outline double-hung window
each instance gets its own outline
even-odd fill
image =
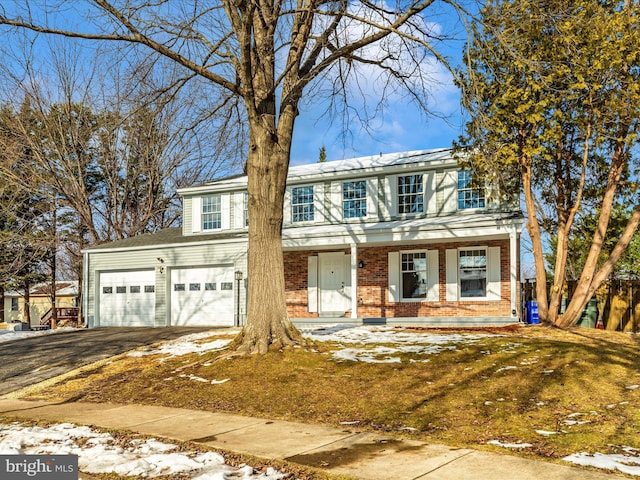
[[[203,230],[209,230],[220,229],[222,226],[222,208],[220,195],[212,195],[202,197],[202,218]]]
[[[473,185],[471,175],[469,171],[463,171],[458,171],[458,210],[466,209],[483,208],[485,207],[485,193],[483,188],[479,188],[475,185]]]
[[[293,187],[291,191],[292,221],[295,222],[310,222],[314,221],[314,188],[312,184],[311,186]]]
[[[418,252],[403,252],[401,255],[402,294],[402,299],[426,299],[427,295],[427,258],[425,250]]]
[[[459,271],[460,293],[460,298],[482,298],[487,296],[487,253],[486,249],[468,249],[459,251]]]
[[[416,174],[414,175],[402,176],[398,177],[398,214],[416,214],[424,212],[424,199],[423,174]]]
[[[352,181],[344,182],[342,191],[343,195],[343,218],[346,219],[366,217],[367,213],[366,192],[366,181],[362,180],[357,181]]]
[[[19,311],[19,302],[18,298],[11,298],[11,311],[15,312],[18,311]]]

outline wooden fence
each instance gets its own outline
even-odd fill
[[[616,280],[605,283],[601,286],[585,309],[578,324],[584,326],[594,326],[596,320],[602,320],[605,330],[632,332],[640,332],[640,280]],[[536,301],[536,281],[523,281],[521,290],[522,300],[521,304],[524,312],[525,302]],[[562,313],[575,290],[576,282],[569,282],[565,288],[560,311]],[[596,316],[595,321],[589,318],[591,315]]]

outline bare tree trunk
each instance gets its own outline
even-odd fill
[[[24,282],[24,317],[23,322],[28,324],[30,326],[31,321],[30,306],[30,286],[31,288],[30,282]]]
[[[527,226],[531,240],[536,272],[536,300],[538,304],[538,309],[539,317],[542,322],[549,322],[549,317],[548,300],[546,286],[546,270],[544,264],[544,254],[541,241],[541,236],[540,227],[537,219],[535,203],[533,195],[532,183],[531,160],[523,156],[520,161],[522,173],[524,195],[528,221]]]
[[[266,353],[270,345],[277,349],[301,342],[301,335],[289,319],[286,307],[282,240],[283,202],[287,176],[290,140],[283,139],[284,147],[276,142],[276,137],[268,130],[260,126],[252,128],[251,141],[247,164],[249,208],[248,281],[248,308],[246,325],[237,340],[239,354]]]

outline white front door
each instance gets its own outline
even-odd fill
[[[344,314],[349,308],[350,304],[350,300],[348,284],[348,271],[346,267],[347,256],[342,252],[332,252],[330,253],[319,253],[319,286],[320,306],[319,310],[320,314]]]

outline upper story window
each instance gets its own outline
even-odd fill
[[[222,226],[222,208],[220,195],[202,196],[202,218],[203,230],[207,230],[220,229]]]
[[[424,212],[424,198],[423,175],[421,174],[402,176],[398,177],[398,214],[415,214]]]
[[[244,192],[243,201],[243,222],[246,228],[249,224],[249,220],[248,201],[248,192]]]
[[[311,186],[293,187],[291,191],[292,219],[293,222],[310,222],[314,220],[314,187],[310,185]]]
[[[475,298],[487,296],[487,254],[486,249],[475,249],[471,250],[459,250],[459,267],[460,297]]]
[[[401,254],[402,295],[402,299],[426,299],[427,295],[427,259],[425,250],[418,252],[407,252]]]
[[[359,181],[349,181],[343,183],[343,218],[347,219],[352,218],[359,218],[367,216],[366,189],[366,183],[363,179]]]
[[[485,194],[484,189],[478,187],[472,184],[471,175],[469,171],[458,171],[458,209],[462,209],[485,208]]]

